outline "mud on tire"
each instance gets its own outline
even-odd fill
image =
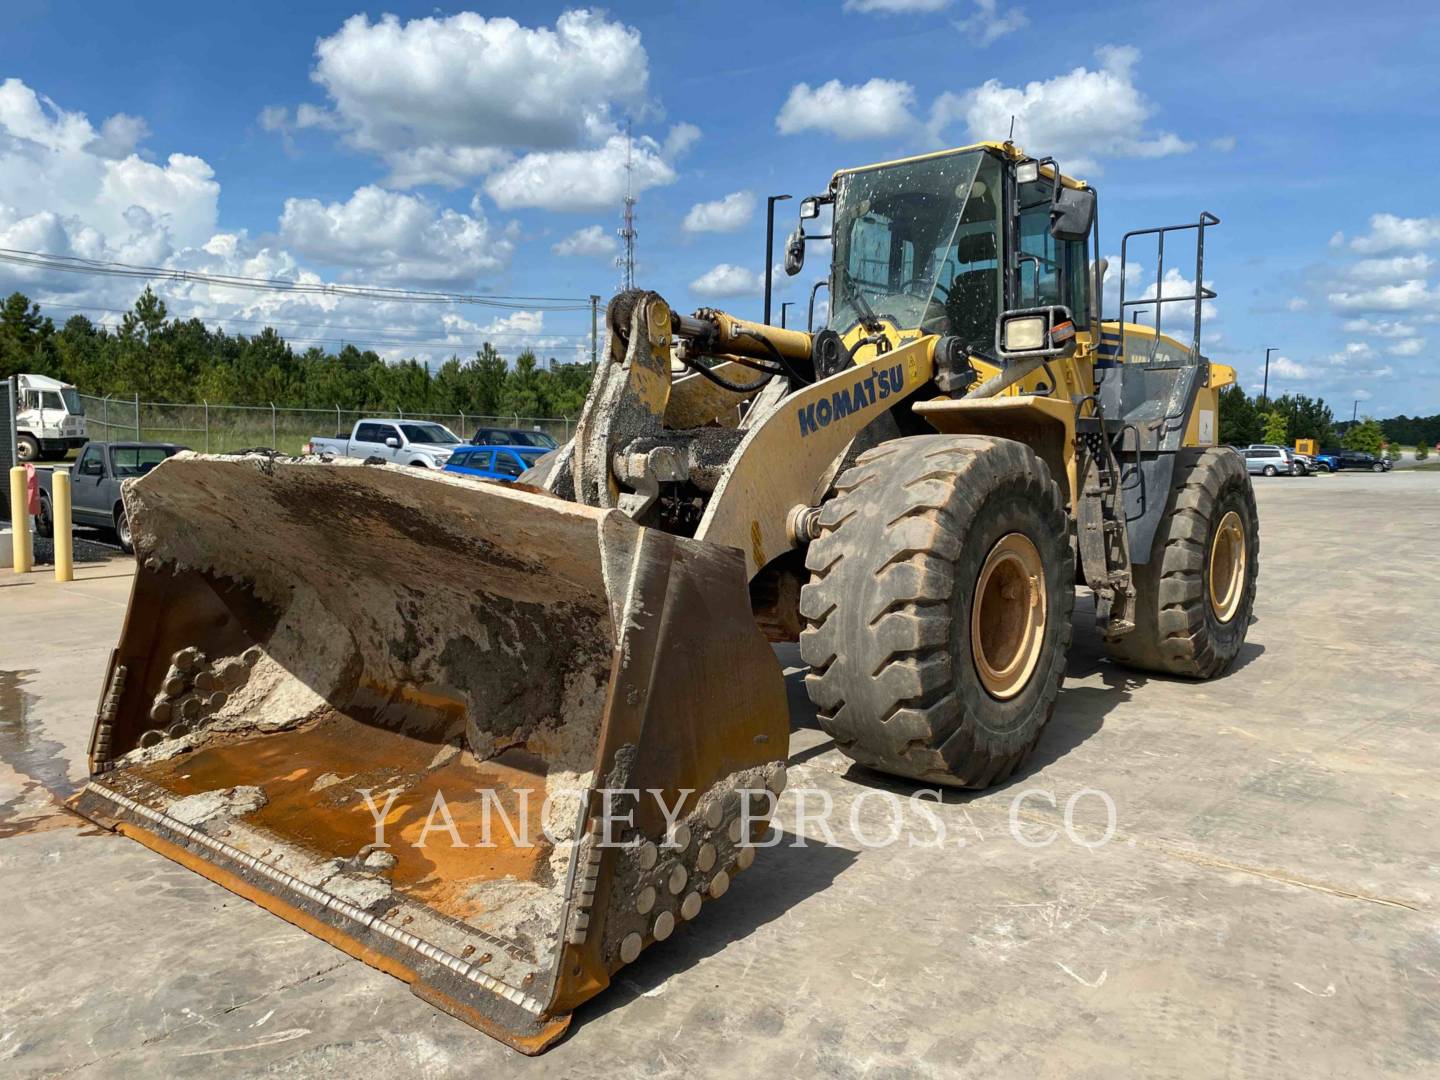
[[[896,775],[966,787],[984,787],[1007,778],[1033,748],[1055,705],[1070,642],[1075,578],[1069,519],[1060,489],[1030,447],[1009,440],[969,436],[927,435],[892,440],[864,453],[838,479],[820,514],[821,536],[809,546],[806,563],[812,577],[801,593],[801,654],[810,669],[804,684],[824,729],[856,762]],[[1044,626],[1036,631],[1033,669],[1003,700],[990,694],[981,678],[971,647],[972,605],[980,573],[1000,541],[1017,533],[1028,539],[1043,571]]]
[[[1248,632],[1255,599],[1259,544],[1258,521],[1252,485],[1242,457],[1229,447],[1181,450],[1170,497],[1155,536],[1149,563],[1135,567],[1136,629],[1106,647],[1115,661],[1143,670],[1204,679],[1219,675],[1232,664]],[[1221,619],[1214,597],[1227,591],[1223,582],[1212,582],[1212,569],[1224,571],[1214,558],[1221,525],[1231,513],[1237,516],[1244,544],[1244,564],[1234,582],[1229,618]]]

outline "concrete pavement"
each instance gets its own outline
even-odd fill
[[[541,1059],[526,1059],[413,998],[406,987],[169,861],[63,813],[57,803],[83,781],[85,741],[130,584],[123,562],[88,567],[68,586],[40,574],[0,581],[0,946],[8,977],[0,998],[0,1070],[11,1075],[450,1075],[1213,1076],[1435,1076],[1440,1067],[1440,743],[1436,741],[1440,588],[1429,557],[1440,529],[1440,472],[1256,480],[1263,523],[1258,618],[1237,668],[1208,685],[1139,676],[1108,664],[1081,600],[1067,686],[1033,762],[1004,788],[927,803],[947,842],[907,802],[901,843],[869,847],[890,828],[889,792],[907,798],[914,787],[852,768],[814,724],[792,648],[782,648],[792,699],[792,761],[782,840],[697,920],[623,970],[616,985],[581,1011],[567,1039]],[[834,801],[833,836],[794,826],[796,790]]]

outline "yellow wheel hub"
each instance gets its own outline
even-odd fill
[[[1243,596],[1248,556],[1242,519],[1238,513],[1232,510],[1223,516],[1215,532],[1211,543],[1209,557],[1209,596],[1212,609],[1217,619],[1223,623],[1229,622],[1236,614]]]
[[[971,649],[977,671],[985,690],[995,699],[1008,700],[1021,692],[1036,668],[1043,648],[1047,616],[1045,574],[1039,551],[1029,538],[1018,532],[1003,536],[991,550],[979,574],[971,608]]]

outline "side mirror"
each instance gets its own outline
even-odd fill
[[[388,448],[397,449],[400,447],[400,442],[398,438],[393,436],[385,438],[385,444]]]
[[[803,269],[805,254],[805,238],[802,229],[798,228],[787,237],[785,250],[784,269],[788,276],[795,276]]]
[[[1089,235],[1094,220],[1096,205],[1096,195],[1092,189],[1078,189],[1061,186],[1057,191],[1051,211],[1050,234],[1057,240],[1063,242],[1083,242]]]
[[[803,198],[799,206],[799,217],[803,220],[813,219],[818,217],[820,212],[820,206],[819,201],[815,196]]]
[[[997,321],[996,334],[996,354],[1002,359],[1049,358],[1068,354],[1075,347],[1075,330],[1070,310],[1061,304],[1039,307],[1013,310],[1002,313]]]

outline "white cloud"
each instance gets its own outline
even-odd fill
[[[1335,310],[1344,313],[1420,311],[1434,306],[1440,297],[1430,291],[1424,279],[1413,279],[1401,283],[1376,285],[1372,287],[1342,288],[1329,294],[1328,299]]]
[[[1399,356],[1417,356],[1424,350],[1425,340],[1418,337],[1411,337],[1398,340],[1386,350],[1392,355]]]
[[[439,208],[416,196],[368,186],[358,189],[347,202],[323,204],[315,199],[287,199],[279,222],[280,238],[298,253],[316,261],[349,269],[364,268],[374,280],[431,283],[462,283],[507,266],[514,248],[513,232],[494,229],[476,207],[470,215]]]
[[[1411,256],[1394,256],[1386,258],[1364,259],[1357,261],[1346,269],[1347,276],[1356,281],[1369,282],[1389,282],[1404,281],[1424,276],[1435,261],[1423,253]]]
[[[1001,8],[996,0],[974,0],[976,10],[972,17],[956,22],[956,27],[969,35],[974,42],[982,47],[987,47],[999,38],[1027,26],[1029,21],[1022,8]]]
[[[198,157],[176,153],[162,164],[143,159],[136,150],[147,129],[143,121],[121,113],[106,119],[97,130],[83,113],[66,111],[16,78],[0,83],[0,219],[11,238],[45,238],[44,251],[98,258],[143,255],[158,261],[180,246],[203,243],[215,228],[219,188],[209,164]],[[80,278],[67,287],[79,287]]]
[[[1388,213],[1379,213],[1370,217],[1370,233],[1349,239],[1349,248],[1361,254],[1377,254],[1398,250],[1414,250],[1440,245],[1440,217],[1418,218],[1404,218]],[[1332,246],[1341,246],[1345,241],[1344,234],[1338,231],[1331,239]]]
[[[1133,82],[1140,52],[1132,47],[1107,46],[1096,50],[1099,69],[1078,68],[1051,79],[1027,83],[1024,87],[1007,87],[995,78],[964,94],[942,93],[932,107],[929,127],[933,141],[942,141],[942,130],[957,118],[964,121],[972,140],[1003,138],[1014,118],[1015,141],[1034,152],[1057,156],[1066,170],[1098,171],[1100,157],[1157,157],[1187,152],[1194,146],[1171,132],[1146,130],[1155,109]]]
[[[552,251],[560,256],[603,257],[613,255],[617,247],[617,242],[614,235],[608,232],[600,225],[596,224],[580,229],[553,246]]]
[[[1349,333],[1367,334],[1385,338],[1402,338],[1415,336],[1416,330],[1412,324],[1400,321],[1382,320],[1372,320],[1364,318],[1346,320],[1341,327]]]
[[[718,200],[694,204],[686,215],[683,222],[683,229],[688,232],[708,232],[725,233],[737,231],[748,224],[754,212],[757,200],[753,192],[746,190],[729,194]]]
[[[1215,152],[1224,153],[1232,152],[1235,148],[1237,141],[1234,136],[1224,136],[1211,139],[1209,143],[1210,148]]]
[[[843,10],[861,13],[896,14],[908,14],[932,12],[944,9],[952,0],[845,0]]]
[[[697,296],[715,298],[728,298],[759,295],[764,291],[764,273],[727,263],[721,263],[690,283],[690,291]]]
[[[847,86],[835,78],[816,88],[802,82],[793,87],[776,120],[777,131],[786,135],[808,130],[818,130],[844,138],[863,138],[899,135],[914,127],[915,119],[910,111],[915,99],[914,89],[909,83],[881,78],[873,78],[863,84]]]
[[[389,14],[372,23],[366,15],[351,16],[334,34],[318,41],[312,78],[328,95],[329,108],[300,105],[295,126],[342,129],[353,146],[379,155],[391,165],[393,183],[462,183],[501,165],[503,152],[517,150],[565,151],[611,135],[616,114],[642,112],[647,108],[648,59],[639,31],[592,9],[564,11],[552,27],[526,27],[507,17],[488,18],[472,12],[403,21]]]
[[[682,122],[672,126],[667,134],[662,147],[662,156],[669,160],[673,161],[686,154],[701,137],[701,129],[692,123]]]
[[[1288,311],[1295,312],[1303,312],[1309,308],[1309,301],[1301,297],[1293,297],[1285,304]]]
[[[674,169],[661,155],[659,145],[646,136],[633,138],[633,149],[627,151],[627,141],[624,135],[613,135],[598,149],[533,152],[488,177],[483,188],[502,209],[529,207],[569,211],[589,211],[616,207],[627,189],[627,152],[630,165],[630,190],[637,196],[647,189],[672,183],[677,178]]]
[[[143,121],[129,116],[95,126],[81,113],[67,111],[15,79],[0,84],[0,246],[161,268],[319,284],[342,275],[350,281],[398,284],[469,281],[510,259],[514,229],[492,227],[481,213],[441,209],[426,200],[377,188],[362,189],[344,201],[290,200],[276,230],[281,243],[256,241],[244,231],[217,228],[219,185],[206,162],[188,154],[172,154],[161,163],[142,158]],[[151,283],[176,317],[197,318],[239,334],[253,334],[269,323],[299,350],[315,344],[334,351],[344,340],[393,360],[414,355],[434,364],[454,353],[469,356],[488,334],[506,356],[530,344],[547,349],[563,339],[546,330],[539,312],[512,313],[493,325],[469,320],[461,308],[394,301],[357,300],[324,293],[261,292],[160,276]],[[146,284],[145,280],[60,273],[0,265],[0,291],[22,288],[60,322],[78,310],[96,321],[114,325]],[[304,264],[302,256],[345,268],[322,275]],[[296,126],[289,114],[270,113],[270,123]]]
[[[1309,377],[1309,371],[1305,366],[1285,356],[1277,356],[1270,362],[1270,372],[1273,377],[1303,379]]]

